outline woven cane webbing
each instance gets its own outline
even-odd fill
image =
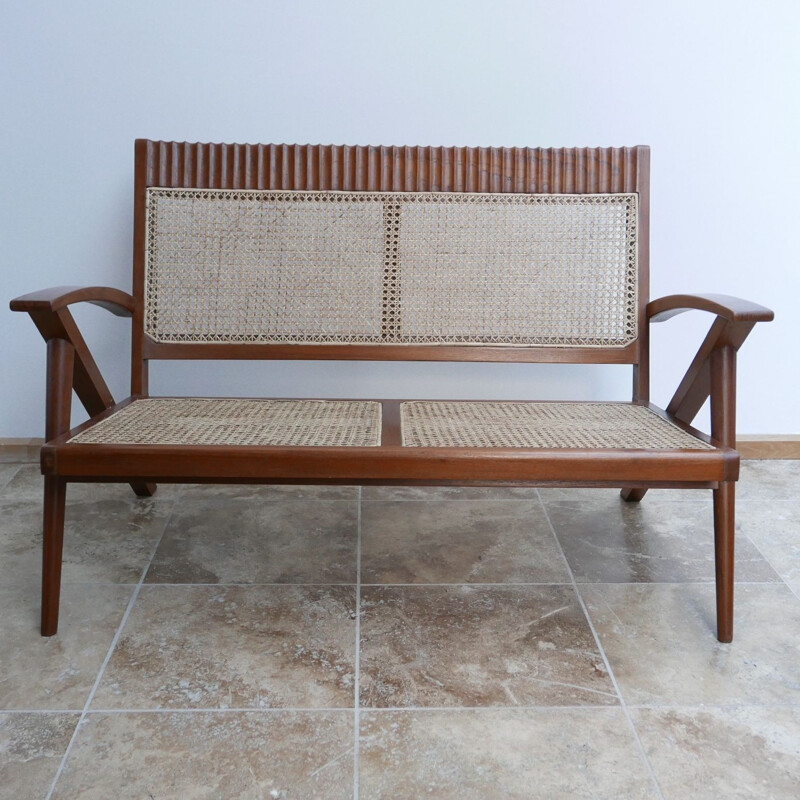
[[[378,402],[340,401],[232,399],[200,398],[150,398],[135,401],[99,423],[71,439],[72,443],[168,445],[222,445],[342,447],[371,447],[380,445],[381,407]]]
[[[147,237],[145,331],[159,342],[193,342],[332,343],[380,341],[384,242],[383,202],[361,196],[250,191],[212,191],[149,189],[147,197]]]
[[[436,344],[624,347],[637,337],[637,195],[569,195],[319,192],[158,189],[147,191],[147,229],[145,278],[145,332],[157,342],[192,342]]]
[[[710,445],[694,437],[644,406],[616,403],[595,403],[439,402],[403,402],[401,409],[403,445],[411,447],[489,447],[670,450],[679,449],[713,449]]]
[[[637,265],[635,195],[509,195],[421,196],[402,204],[399,243],[400,298],[403,339],[408,342],[518,344],[560,346],[623,346],[636,339]]]

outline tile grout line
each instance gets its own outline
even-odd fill
[[[10,484],[12,480],[16,477],[20,470],[22,465],[17,465],[16,469],[12,471],[8,478],[0,486],[0,492],[4,491]]]
[[[358,800],[359,794],[360,746],[360,631],[361,605],[361,563],[362,541],[362,488],[358,486],[357,529],[356,574],[355,641],[354,678],[354,717],[353,794],[354,800]]]
[[[245,707],[167,708],[94,708],[87,711],[87,715],[203,715],[252,714],[277,716],[284,714],[352,714],[352,709],[345,707],[332,707],[312,706],[306,707],[279,706],[266,708]],[[538,705],[522,704],[518,705],[462,706],[391,706],[371,707],[366,709],[369,714],[443,712],[455,714],[476,712],[539,711],[557,713],[563,711],[614,711],[617,707],[605,704],[593,705]],[[785,708],[785,703],[774,701],[765,703],[749,702],[743,704],[731,701],[702,704],[703,710],[735,710],[747,707],[764,709]],[[82,709],[33,709],[10,709],[0,710],[0,715],[81,715]],[[659,704],[635,703],[627,704],[628,709],[647,710],[698,710],[698,705],[683,702]]]
[[[110,660],[120,638],[141,589],[144,584],[144,580],[171,520],[180,494],[179,490],[173,499],[169,512],[166,516],[162,532],[154,546],[149,559],[142,572],[139,580],[127,604],[125,611],[103,661],[66,749],[45,799],[50,800],[61,776],[79,732],[86,718],[95,695]]]
[[[539,498],[553,537],[565,563],[577,598],[582,609],[620,702],[621,708],[629,725],[641,757],[643,760],[652,781],[661,800],[665,800],[664,794],[634,723],[628,707],[620,688],[593,622],[590,616],[574,575],[557,535],[545,503]]]
[[[752,538],[747,534],[742,532],[745,537],[750,543],[756,551],[773,570],[779,579],[780,582],[784,585],[800,600],[800,589],[796,590],[780,573],[777,568],[765,554]],[[734,590],[736,586],[743,585],[748,585],[748,582],[736,582],[735,580]],[[776,582],[769,582],[773,584]]]
[[[336,713],[352,713],[352,709],[345,707],[302,707],[278,706],[266,708],[243,707],[173,708],[132,708],[128,709],[102,708],[91,709],[87,714],[183,714],[239,714],[246,713],[266,715]],[[615,710],[616,706],[605,704],[594,705],[586,704],[571,706],[546,706],[525,704],[513,705],[453,706],[384,706],[368,707],[364,710],[370,714],[406,712],[445,712],[457,714],[463,712],[497,712],[522,710],[533,711],[550,711]],[[2,711],[0,714],[39,713],[55,714],[68,713],[82,713],[78,711],[43,711],[34,709],[26,711]],[[639,708],[671,708],[674,706],[633,706]],[[783,707],[775,702],[775,707]],[[732,704],[730,708],[739,708]],[[724,708],[729,706],[718,706]]]

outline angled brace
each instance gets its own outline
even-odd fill
[[[64,379],[61,373],[68,369],[71,373],[70,383],[88,414],[93,417],[112,406],[115,401],[68,307],[73,302],[85,301],[104,307],[118,316],[131,316],[134,306],[134,298],[119,290],[94,287],[84,289],[72,287],[57,287],[16,298],[9,306],[15,311],[27,311],[48,346],[48,392],[52,392],[55,378]],[[66,432],[69,428],[69,397],[60,401],[63,410],[56,411],[56,406],[48,402],[46,437],[48,441]],[[155,493],[156,485],[138,481],[130,484],[137,496],[148,497]]]
[[[751,302],[724,295],[706,294],[702,295],[673,295],[653,301],[647,305],[647,315],[651,322],[664,321],[678,314],[692,309],[708,311],[717,315],[693,360],[666,408],[667,413],[684,423],[690,425],[708,398],[712,398],[711,436],[727,447],[735,447],[735,385],[736,353],[758,321],[771,321],[775,314],[769,309]],[[623,499],[634,502],[643,499],[647,489],[629,487],[622,490]]]

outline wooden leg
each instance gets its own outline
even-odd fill
[[[137,496],[142,498],[151,497],[157,492],[157,484],[153,483],[135,482],[131,482],[131,487]]]
[[[735,482],[722,482],[718,490],[714,490],[714,517],[715,539],[717,630],[717,637],[720,642],[727,643],[732,642],[733,632],[734,583],[734,547],[735,525],[734,511]]]
[[[621,490],[621,498],[627,502],[638,502],[642,500],[647,491],[647,488],[642,488],[626,487]]]
[[[41,636],[51,636],[57,633],[59,610],[66,489],[66,481],[59,478],[47,476],[44,483],[43,568],[42,591],[41,627]]]
[[[43,636],[52,636],[57,632],[59,608],[66,487],[66,481],[56,476],[46,475],[44,483],[43,561],[41,632]],[[46,440],[50,441],[69,429],[74,367],[74,347],[67,340],[55,338],[47,342],[48,373],[46,411]]]

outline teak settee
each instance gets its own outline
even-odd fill
[[[735,372],[737,351],[756,322],[773,319],[770,309],[725,295],[676,295],[649,301],[649,148],[458,148],[191,144],[140,140],[136,144],[133,293],[112,289],[63,287],[37,292],[12,300],[11,309],[29,313],[47,343],[46,443],[40,454],[45,478],[42,635],[53,635],[57,629],[66,487],[68,482],[129,482],[140,497],[154,493],[156,482],[192,482],[619,487],[625,501],[639,501],[651,486],[713,490],[718,639],[731,642],[733,625],[734,488],[740,467],[735,445]],[[324,359],[631,364],[633,371],[632,402],[479,402],[174,398],[149,397],[148,364],[151,359]],[[716,319],[665,411],[648,402],[648,325],[691,308],[711,312]],[[81,300],[133,318],[131,397],[115,403],[69,311]],[[712,401],[710,437],[689,426],[709,395]],[[69,430],[73,388],[91,419]]]

